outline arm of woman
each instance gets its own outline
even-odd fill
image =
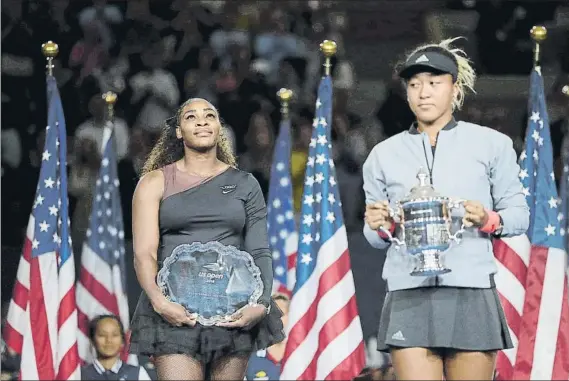
[[[491,165],[490,178],[492,197],[494,201],[494,209],[499,215],[502,221],[502,227],[501,236],[512,236],[524,234],[527,230],[529,226],[529,209],[520,180],[520,168],[517,162],[516,155],[512,141],[507,135],[501,135],[501,139],[495,139],[495,158]]]
[[[263,284],[263,293],[258,300],[259,305],[255,306],[248,305],[234,314],[234,321],[223,323],[218,323],[218,326],[231,328],[236,327],[249,327],[254,325],[262,319],[269,311],[267,307],[270,306],[272,290],[273,276],[272,259],[268,243],[267,222],[267,211],[262,191],[258,181],[250,174],[248,174],[247,184],[250,189],[246,200],[245,201],[246,225],[244,231],[244,250],[248,252],[253,258],[255,263],[260,270]]]
[[[189,312],[179,304],[168,301],[161,291],[156,282],[156,278],[158,270],[157,255],[160,237],[159,232],[159,206],[164,190],[164,177],[162,171],[156,170],[145,175],[140,181],[134,193],[132,209],[132,218],[134,261],[134,265],[137,278],[155,311],[171,324],[175,326],[186,324],[191,326],[195,325],[195,319],[190,317]]]
[[[261,278],[263,282],[263,292],[258,302],[268,307],[271,300],[273,279],[272,257],[269,248],[267,226],[267,210],[262,190],[258,181],[253,175],[249,174],[248,182],[250,185],[250,189],[247,200],[245,201],[246,223],[244,234],[244,247],[246,251],[252,255],[255,263],[259,268],[261,273]]]
[[[157,258],[157,253],[159,242],[159,233],[158,214],[160,201],[163,193],[164,185],[163,173],[158,170],[149,173],[141,179],[135,190],[133,197],[132,210],[132,219],[134,263],[137,278],[142,288],[155,308],[166,300],[162,294],[155,280],[158,271]]]
[[[384,175],[380,164],[381,160],[378,156],[377,145],[371,152],[362,167],[363,181],[363,187],[365,195],[366,212],[375,213],[375,209],[380,208],[377,204],[388,200]],[[368,223],[364,223],[363,234],[372,247],[382,250],[391,245],[384,232],[373,229]],[[396,226],[392,223],[389,230],[393,233]]]

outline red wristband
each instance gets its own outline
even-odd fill
[[[385,232],[381,230],[377,230],[379,237],[385,240],[389,239],[389,237]],[[395,230],[395,224],[393,223],[392,222],[391,227],[389,230],[390,233],[393,234]]]
[[[500,224],[500,216],[497,212],[490,210],[486,210],[486,211],[488,215],[488,219],[485,225],[481,227],[480,226],[480,231],[491,234],[492,233],[493,233],[499,228]]]

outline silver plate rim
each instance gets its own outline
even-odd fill
[[[254,258],[247,252],[239,249],[231,245],[225,245],[216,241],[211,241],[206,243],[198,242],[193,242],[189,244],[181,244],[175,247],[170,255],[163,261],[162,266],[157,275],[157,284],[160,288],[164,296],[171,300],[165,283],[170,273],[170,266],[175,263],[182,254],[186,252],[203,251],[213,251],[229,255],[241,254],[249,261],[249,269],[258,286],[249,298],[248,305],[253,305],[257,303],[264,290],[264,285],[261,276],[260,268],[254,263]],[[230,320],[230,316],[214,316],[210,318],[206,318],[194,312],[188,311],[196,316],[197,322],[204,326],[211,326],[221,322],[226,322]]]

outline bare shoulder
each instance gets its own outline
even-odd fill
[[[151,199],[159,199],[162,197],[164,190],[164,174],[162,170],[158,169],[146,174],[140,179],[135,190],[134,199],[142,199],[146,200]]]

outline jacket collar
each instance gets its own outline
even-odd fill
[[[123,364],[123,363],[119,358],[115,363],[109,370],[113,373],[117,374],[121,368]],[[95,370],[100,374],[104,374],[106,370],[102,364],[97,360],[96,359],[93,363]]]
[[[456,127],[458,124],[454,117],[445,125],[445,127],[441,130],[450,130]],[[411,126],[408,131],[409,131],[410,134],[415,135],[420,134],[420,133],[417,128],[417,122],[413,122]]]

